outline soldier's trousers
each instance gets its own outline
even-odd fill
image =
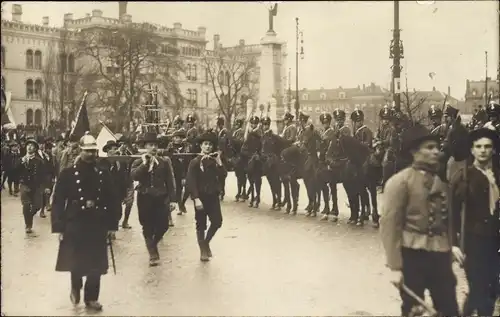
[[[199,233],[200,231],[204,232],[207,228],[207,217],[210,221],[210,226],[206,234],[205,240],[209,243],[217,231],[222,225],[223,220],[221,211],[219,195],[215,194],[211,194],[209,195],[200,195],[199,198],[203,205],[203,210],[195,210],[196,229]]]
[[[155,246],[163,237],[169,227],[169,219],[170,209],[165,196],[156,196],[138,193],[137,198],[137,202],[139,221],[143,229],[143,235],[146,241],[150,241]]]
[[[402,247],[403,271],[402,269],[404,284],[419,297],[424,298],[424,291],[428,289],[437,312],[444,316],[458,316],[458,305],[456,297],[456,278],[452,269],[451,252],[432,252],[424,250],[409,249]],[[402,309],[402,316],[408,316],[414,307],[420,305],[409,295],[401,289]]]
[[[466,255],[465,266],[465,270],[469,287],[469,293],[464,306],[463,314],[470,317],[476,309],[478,316],[492,316],[494,311],[496,298],[499,296],[499,283],[498,279],[500,272],[500,260],[497,252],[499,247],[499,243],[495,237],[483,236],[471,233],[466,233],[465,244],[465,251]]]
[[[84,289],[84,302],[86,303],[92,301],[98,301],[100,291],[100,287],[101,275],[90,275],[86,277]],[[80,291],[83,286],[83,277],[71,271],[71,286],[72,290],[76,291]]]

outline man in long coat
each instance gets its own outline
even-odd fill
[[[102,307],[98,300],[99,296],[101,275],[106,274],[108,270],[108,258],[107,249],[108,237],[117,230],[120,213],[120,203],[114,190],[115,187],[107,170],[96,164],[98,148],[95,138],[89,135],[85,135],[79,140],[81,152],[73,166],[62,170],[56,183],[51,216],[52,224],[52,232],[60,234],[60,244],[56,267],[56,271],[65,272],[71,272],[71,289],[70,298],[73,304],[77,305],[80,301],[80,294],[83,284],[82,277],[87,276],[84,291],[84,301],[88,309],[100,311]]]

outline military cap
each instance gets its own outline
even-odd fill
[[[333,118],[338,121],[342,121],[345,120],[346,116],[346,115],[345,111],[337,108],[333,112]]]
[[[284,115],[283,120],[288,120],[292,121],[294,118],[293,114],[289,113],[291,112],[286,112]]]
[[[388,105],[386,105],[380,110],[379,115],[379,117],[382,119],[387,119],[387,120],[391,118],[392,116],[392,111]]]
[[[328,113],[322,113],[320,116],[320,122],[325,124],[326,123],[330,123],[332,120],[332,116]]]
[[[79,141],[79,145],[80,149],[85,150],[99,150],[96,139],[87,131],[85,135],[81,137]]]
[[[306,122],[309,118],[310,116],[309,115],[302,112],[300,112],[299,115],[299,121]]]
[[[444,112],[445,115],[454,118],[456,118],[458,114],[459,110],[455,108],[448,104],[445,109]]]
[[[271,125],[271,121],[270,117],[265,116],[267,117],[262,118],[261,122],[263,126],[264,125]]]
[[[34,145],[37,150],[39,149],[39,144],[35,138],[29,137],[31,138],[27,138],[25,142],[27,146],[29,144],[30,144]]]
[[[195,123],[196,121],[195,117],[194,116],[190,114],[190,116],[189,114],[186,118],[186,122],[189,123]]]
[[[499,116],[500,114],[500,104],[495,102],[491,102],[487,108],[486,111],[488,115],[488,116],[492,117]]]
[[[438,135],[434,135],[426,128],[420,124],[416,124],[410,127],[403,132],[402,137],[402,148],[404,152],[409,151],[416,148],[425,141],[430,140],[434,140],[439,143],[441,137]]]
[[[240,118],[236,119],[235,120],[235,125],[240,127],[243,126],[244,122],[244,120]]]
[[[352,121],[357,122],[362,122],[360,121],[364,120],[364,113],[360,110],[357,109],[352,112],[350,117]]]
[[[261,121],[260,120],[258,116],[252,116],[249,121],[250,121],[251,124],[257,124]]]
[[[430,109],[428,110],[428,114],[429,118],[436,118],[438,119],[442,117],[443,115],[443,114],[442,110],[438,108],[434,105],[431,105]]]

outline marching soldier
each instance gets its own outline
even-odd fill
[[[431,123],[431,134],[439,136],[442,141],[446,135],[445,130],[446,132],[446,126],[442,121],[443,115],[443,111],[435,106],[436,105],[431,105],[430,109],[428,111],[428,116]]]
[[[225,127],[225,122],[223,117],[219,116],[216,122],[216,129],[218,137],[218,148],[221,153],[221,158],[224,165],[227,170],[227,160],[229,148],[229,137],[227,129]],[[222,177],[220,187],[221,185],[220,199],[223,200],[225,195],[225,186],[227,174],[226,177]]]
[[[63,272],[71,272],[71,287],[70,300],[76,306],[80,301],[81,291],[83,284],[82,277],[87,276],[84,288],[84,302],[87,308],[96,311],[102,310],[102,305],[98,302],[99,298],[101,275],[106,274],[108,269],[108,256],[107,251],[108,237],[117,230],[120,210],[120,203],[114,190],[115,186],[108,172],[97,164],[98,146],[95,138],[87,134],[81,138],[79,144],[81,151],[73,166],[62,170],[57,180],[54,192],[52,219],[52,232],[59,234],[60,243],[56,267],[56,271]]]
[[[382,186],[382,191],[386,182],[391,177],[395,170],[395,151],[397,150],[391,147],[393,137],[396,133],[395,128],[391,125],[391,121],[393,113],[392,112],[388,105],[385,105],[383,109],[379,113],[380,120],[380,125],[377,134],[377,139],[380,143],[384,154],[382,162],[383,173]]]
[[[302,135],[304,131],[307,127],[308,122],[310,117],[309,115],[302,112],[300,112],[299,115],[298,122],[298,126],[296,142],[294,143],[298,144],[302,144],[304,140],[303,141]]]
[[[79,154],[80,152],[80,148],[78,145],[79,140],[76,136],[72,135],[71,135],[69,136],[68,137],[68,145],[66,149],[62,151],[61,156],[59,163],[59,173],[64,169],[73,166],[74,163],[76,158]]]
[[[183,188],[185,187],[185,182],[188,164],[189,162],[186,158],[181,155],[173,155],[178,154],[186,153],[185,149],[185,145],[183,141],[186,137],[185,130],[179,129],[172,134],[172,142],[168,144],[167,151],[168,155],[171,160],[174,172],[175,181],[176,187],[176,200],[180,202],[179,207],[178,215],[182,215],[187,212],[185,205],[182,199]]]
[[[388,180],[385,187],[383,208],[381,220],[381,235],[386,257],[387,265],[391,272],[391,282],[401,288],[402,310],[402,316],[408,316],[412,314],[418,304],[414,298],[408,294],[407,289],[411,290],[419,297],[424,298],[424,291],[428,289],[436,309],[442,316],[458,316],[458,306],[456,296],[456,280],[452,267],[452,253],[456,253],[456,248],[452,246],[452,241],[449,233],[449,213],[446,199],[448,188],[438,175],[439,161],[439,139],[420,124],[409,128],[403,133],[402,140],[403,151],[412,155],[412,165],[400,171]]]
[[[43,185],[45,180],[44,169],[44,161],[36,154],[39,149],[39,144],[32,138],[26,139],[26,155],[22,157],[19,174],[19,179],[21,199],[23,209],[23,213],[27,234],[32,234],[33,220],[34,216],[42,206],[43,192],[45,189]]]
[[[356,110],[351,113],[351,119],[353,123],[354,131],[354,137],[371,149],[372,147],[373,138],[373,134],[371,130],[365,125],[364,124],[364,113],[360,110]]]
[[[14,140],[11,140],[9,144],[9,150],[6,155],[5,159],[2,159],[2,166],[5,171],[5,175],[4,180],[7,179],[8,187],[9,191],[9,195],[13,196],[17,196],[19,189],[19,176],[21,165],[20,145]]]
[[[346,119],[346,112],[340,109],[335,109],[333,113],[334,124],[333,128],[335,135],[339,138],[341,134],[349,136],[351,136],[351,132],[349,128],[345,123]]]
[[[271,118],[266,116],[261,121],[263,130],[262,139],[262,147],[261,154],[262,152],[263,173],[267,178],[272,194],[272,210],[280,210],[281,196],[282,196],[279,169],[280,153],[279,151],[280,147],[277,140],[277,136],[271,129]]]
[[[490,121],[486,123],[484,127],[492,130],[496,130],[498,134],[499,132],[500,134],[500,104],[492,102],[488,107],[486,110],[486,112]]]
[[[176,195],[176,191],[174,173],[171,161],[168,157],[157,157],[158,147],[157,133],[147,132],[141,141],[147,151],[141,158],[134,161],[131,168],[131,175],[133,180],[140,183],[136,188],[137,192],[137,203],[139,220],[143,228],[143,234],[149,255],[149,266],[158,266],[160,257],[157,245],[167,231],[169,226],[169,214],[175,209]]]
[[[483,128],[470,132],[471,146],[471,151],[474,160],[472,164],[459,170],[450,179],[451,195],[451,203],[454,220],[454,229],[457,234],[453,235],[455,248],[461,247],[466,256],[464,266],[469,286],[469,292],[463,311],[463,316],[472,316],[476,309],[478,316],[493,316],[496,298],[499,294],[498,279],[500,272],[500,263],[498,253],[500,246],[500,193],[499,189],[500,181],[500,166],[493,161],[494,152],[500,150],[500,144],[499,135],[491,130]],[[460,240],[456,238],[460,235]]]
[[[199,134],[198,128],[195,126],[196,118],[191,114],[186,117],[187,128],[188,127],[186,134],[186,151],[190,153],[197,153],[200,151],[198,141],[197,143],[197,138]],[[185,190],[183,196],[181,203],[184,206],[190,194]],[[189,166],[189,163],[192,158],[187,158],[186,164]]]
[[[248,207],[253,207],[258,208],[260,201],[260,191],[262,179],[261,148],[262,150],[262,136],[263,132],[260,125],[260,118],[256,116],[252,116],[250,119],[250,128],[248,132],[247,137],[242,146],[241,154],[244,159],[247,169],[247,173],[251,188],[258,193],[254,197],[253,195]],[[253,167],[250,170],[250,165]],[[251,164],[252,161],[255,164]]]
[[[330,144],[335,138],[335,132],[331,125],[332,117],[329,113],[325,113],[320,115],[320,120],[323,126],[323,130],[321,133],[321,142],[319,154],[320,168],[319,176],[319,180],[322,184],[322,193],[324,201],[324,208],[322,212],[323,216],[322,216],[321,220],[328,220],[328,216],[330,212],[329,200],[330,192],[329,187],[329,183],[331,180],[331,176],[328,170],[328,166],[326,162],[326,155],[328,148]]]
[[[297,127],[293,123],[294,116],[290,113],[286,112],[283,118],[283,121],[285,126],[281,134],[282,138],[289,142],[289,146],[290,145],[296,142],[297,138]]]
[[[51,209],[50,199],[55,180],[56,174],[56,166],[53,158],[52,151],[52,144],[51,139],[48,139],[43,143],[42,148],[39,152],[39,155],[42,159],[44,163],[44,167],[43,171],[44,175],[43,191],[44,189],[43,196],[42,205],[40,213],[40,217],[45,218],[46,216],[44,210],[50,211]]]
[[[234,200],[238,202],[240,198],[244,201],[248,198],[246,191],[247,176],[246,171],[246,165],[245,161],[242,157],[241,152],[241,148],[244,142],[245,135],[245,131],[243,130],[244,120],[242,119],[235,119],[235,130],[233,131],[230,143],[233,154],[233,164],[237,181],[238,190]]]
[[[222,225],[222,216],[220,204],[220,188],[221,178],[226,173],[219,151],[213,157],[212,155],[217,149],[217,136],[214,132],[208,131],[198,137],[201,149],[201,155],[196,157],[190,162],[187,175],[187,185],[191,198],[194,202],[197,238],[200,251],[200,261],[207,261],[213,256],[210,247],[210,242],[218,230]],[[210,226],[207,231],[207,217],[210,221]]]

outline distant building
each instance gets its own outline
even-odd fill
[[[467,113],[472,113],[480,105],[485,105],[485,98],[486,82],[483,80],[476,81],[472,80],[467,80],[466,83],[465,99],[465,103],[463,111]],[[491,100],[499,102],[499,96],[500,84],[499,80],[492,80],[488,77],[488,91],[487,95],[491,96]]]

